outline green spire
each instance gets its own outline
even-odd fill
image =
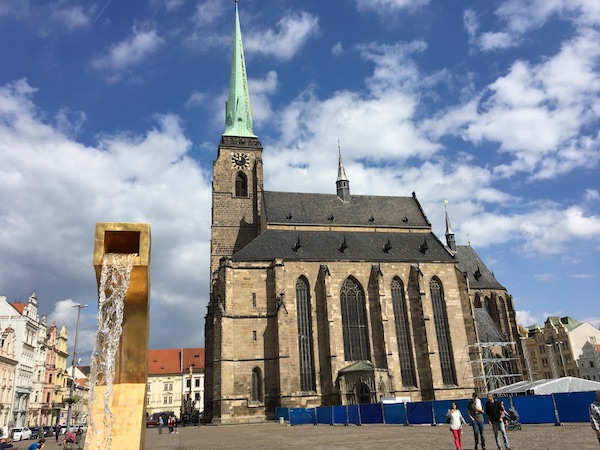
[[[233,44],[229,96],[226,105],[226,115],[225,119],[226,125],[224,136],[250,137],[256,137],[253,132],[252,119],[252,113],[247,82],[246,69],[238,10],[238,1],[236,0],[235,5],[236,12],[235,19],[235,26]]]

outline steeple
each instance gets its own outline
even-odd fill
[[[448,202],[446,199],[444,202],[445,209],[446,231],[446,241],[447,245],[452,251],[456,251],[455,237],[453,232],[451,228],[450,220],[447,211],[447,206]]]
[[[345,170],[343,164],[341,153],[341,145],[338,139],[338,152],[339,156],[338,169],[338,175],[336,183],[337,190],[337,194],[344,202],[350,199],[349,181],[346,175]]]
[[[238,1],[235,0],[235,22],[230,80],[229,96],[226,105],[226,115],[225,120],[226,124],[224,136],[248,137],[256,137],[253,132],[251,107],[247,82],[246,69],[238,10]]]

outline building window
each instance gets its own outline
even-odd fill
[[[188,379],[186,381],[186,386],[189,390],[191,387],[191,381],[192,380]]]
[[[449,327],[443,288],[441,282],[437,277],[433,277],[430,283],[430,290],[432,301],[436,334],[438,343],[439,355],[442,373],[442,377],[444,385],[456,385],[457,381],[453,357]]]
[[[166,391],[172,391],[173,389],[173,382],[166,382],[165,381],[163,390]]]
[[[163,399],[163,404],[168,405],[166,404],[171,404],[172,402],[172,396],[164,396]]]
[[[147,396],[147,403],[145,404],[150,405],[150,396]]]
[[[395,326],[402,381],[402,385],[406,387],[417,387],[416,380],[415,371],[412,348],[412,343],[405,293],[402,281],[396,276],[392,281],[391,285],[392,299],[395,321]]]
[[[252,293],[252,306],[255,307],[256,307],[256,293]]]
[[[200,387],[200,379],[198,378],[196,379],[195,380],[195,387],[198,388]]]
[[[344,351],[346,361],[370,360],[370,350],[368,338],[368,332],[365,299],[363,291],[358,282],[354,278],[350,277],[344,281],[341,290],[341,304]]]
[[[151,388],[151,383],[147,383],[147,391],[150,392]]]
[[[297,280],[296,287],[296,300],[297,314],[298,336],[300,375],[300,385],[301,391],[316,391],[313,349],[313,338],[312,325],[311,302],[308,282],[305,277],[301,277]]]
[[[238,197],[247,197],[248,195],[247,177],[246,176],[243,172],[239,172],[236,176],[235,181],[235,196]]]
[[[251,381],[251,400],[255,402],[261,402],[262,396],[262,379],[261,370],[257,367],[255,367],[252,372]]]

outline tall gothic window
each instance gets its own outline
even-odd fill
[[[395,326],[400,364],[402,383],[403,387],[417,387],[416,378],[411,341],[412,342],[406,301],[404,287],[402,281],[396,276],[392,281],[391,285],[392,299],[395,321]]]
[[[308,282],[305,277],[301,277],[297,280],[296,287],[296,299],[297,313],[298,335],[300,376],[300,386],[302,391],[316,391],[313,349],[311,303]]]
[[[262,376],[260,368],[256,367],[252,370],[251,383],[251,401],[258,402],[262,402]]]
[[[248,195],[248,184],[246,175],[242,172],[238,172],[235,179],[235,196],[238,197],[247,197]]]
[[[368,335],[367,317],[364,292],[358,282],[353,278],[349,277],[344,282],[342,286],[340,295],[341,299],[342,324],[344,348],[345,361],[370,360],[370,351]]]
[[[455,370],[449,328],[448,319],[443,289],[441,282],[437,277],[433,277],[430,282],[430,289],[432,301],[436,334],[438,344],[442,375],[444,385],[457,385],[456,373]]]

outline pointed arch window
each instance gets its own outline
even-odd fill
[[[256,367],[252,370],[251,381],[251,401],[256,402],[262,402],[262,374],[260,368]]]
[[[430,290],[432,301],[436,334],[438,345],[442,376],[444,385],[457,385],[456,371],[455,371],[451,340],[443,288],[441,281],[437,277],[433,277],[430,282]]]
[[[297,314],[298,334],[300,377],[300,386],[302,391],[316,391],[313,345],[311,302],[308,280],[303,276],[297,280],[296,287],[296,298]]]
[[[235,197],[248,197],[248,183],[247,176],[242,172],[238,172],[235,178]]]
[[[344,346],[345,361],[370,360],[370,349],[368,335],[368,330],[366,309],[364,292],[358,281],[349,276],[343,283],[340,294],[341,302],[343,340]]]
[[[402,281],[396,276],[392,281],[391,285],[392,299],[395,321],[395,328],[396,332],[401,373],[402,383],[404,387],[417,387],[412,347],[412,341],[408,316],[408,311],[404,288]]]

